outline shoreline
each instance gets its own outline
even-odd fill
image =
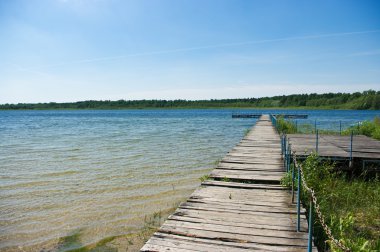
[[[147,107],[135,108],[130,108],[44,108],[22,109],[23,108],[17,109],[6,109],[0,108],[0,111],[91,111],[100,110],[104,111],[108,110],[111,111],[134,110],[217,110],[215,109],[222,110],[281,110],[302,110],[300,111],[310,110],[314,111],[319,110],[325,110],[330,111],[334,110],[343,111],[380,111],[376,109],[362,109],[342,108],[320,107]]]

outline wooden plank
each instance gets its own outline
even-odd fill
[[[295,230],[297,219],[295,218],[276,218],[265,216],[252,214],[250,215],[243,213],[214,212],[190,209],[177,209],[175,213],[170,216],[181,216],[193,218],[198,218],[212,220],[220,221],[233,222],[237,225],[244,223],[259,227],[264,227],[268,229],[277,229],[281,230],[285,228],[286,229],[291,229]],[[301,225],[303,229],[301,230],[306,230],[308,225],[304,216],[302,216],[302,220]]]
[[[208,211],[226,213],[236,213],[238,214],[245,213],[249,216],[255,215],[256,216],[263,216],[271,218],[280,218],[288,220],[295,217],[296,212],[291,213],[270,211],[264,210],[269,208],[268,206],[260,207],[259,206],[255,207],[254,212],[252,212],[246,208],[241,207],[241,208],[237,207],[233,208],[234,207],[227,207],[225,204],[224,206],[212,204],[202,204],[191,202],[185,202],[180,205],[181,210],[182,209],[190,209],[195,210]]]
[[[292,246],[283,246],[279,247],[275,246],[259,244],[249,243],[238,243],[230,241],[228,242],[221,241],[215,240],[203,239],[199,238],[187,237],[179,236],[175,235],[165,234],[156,233],[154,236],[155,238],[172,239],[176,241],[180,241],[183,242],[184,240],[187,241],[193,242],[199,244],[205,244],[203,243],[210,244],[220,246],[226,246],[243,249],[243,251],[247,251],[247,249],[251,250],[270,251],[300,251],[304,252],[306,248],[300,248]]]
[[[287,206],[274,206],[270,208],[264,204],[248,204],[244,202],[239,202],[239,204],[232,202],[216,201],[212,201],[205,199],[190,199],[186,202],[181,204],[180,207],[183,208],[190,206],[194,208],[201,207],[206,207],[222,209],[231,210],[238,210],[244,212],[253,212],[251,211],[260,212],[270,213],[291,214],[295,214],[297,213],[296,209],[291,209]]]
[[[274,230],[278,230],[294,232],[295,230],[294,226],[286,225],[283,226],[279,225],[262,224],[252,223],[241,222],[240,218],[240,222],[234,221],[229,220],[231,219],[226,219],[222,220],[215,217],[212,218],[207,216],[207,217],[202,218],[202,216],[196,216],[198,217],[190,216],[180,216],[172,215],[167,218],[170,220],[184,221],[191,222],[207,223],[223,225],[227,225],[239,227],[255,228],[260,229]],[[308,227],[304,225],[302,230],[306,231]]]
[[[281,177],[283,177],[284,173],[284,171],[275,171],[269,172],[264,169],[257,170],[253,169],[230,169],[226,167],[227,168],[221,168],[215,169],[210,173],[213,174],[222,174],[220,173],[229,174],[234,174],[250,176],[258,175],[265,176],[274,176],[278,175]]]
[[[202,239],[192,238],[195,240],[186,241],[188,240],[178,239],[178,238],[183,236],[179,236],[171,235],[172,237],[167,237],[169,236],[162,237],[163,234],[156,234],[147,244],[142,251],[206,251],[204,252],[213,251],[221,251],[230,252],[228,251],[235,252],[246,251],[246,249],[241,247],[233,246],[226,242],[221,242],[218,244],[209,243],[207,240]],[[261,249],[264,247],[255,247]],[[171,238],[175,236],[176,238]]]
[[[270,159],[252,158],[245,158],[239,157],[241,158],[235,157],[226,157],[222,159],[222,162],[240,163],[251,164],[265,164],[263,163],[274,165],[282,165],[283,163],[283,159],[282,161],[281,157],[274,159]]]
[[[249,242],[264,244],[285,245],[299,246],[303,246],[307,243],[307,239],[297,238],[272,237],[262,236],[256,233],[248,234],[242,234],[235,232],[217,231],[202,229],[183,227],[179,227],[167,225],[164,223],[159,232],[163,233],[194,237],[213,239],[222,240],[229,240],[242,243]]]
[[[256,163],[248,164],[241,163],[227,162],[221,161],[218,165],[217,168],[224,168],[235,169],[233,168],[240,169],[255,169],[274,170],[279,170],[283,171],[284,170],[282,166],[278,167],[280,166],[277,164]],[[283,163],[284,162],[281,162],[281,166]]]
[[[282,178],[280,175],[276,176],[275,175],[271,176],[266,174],[259,174],[247,173],[246,175],[244,171],[236,172],[237,173],[223,171],[219,172],[218,170],[214,170],[210,175],[211,178],[222,179],[245,180],[243,181],[258,181],[262,182],[267,181],[265,182],[275,183],[279,184]]]
[[[206,230],[218,232],[222,232],[240,234],[245,235],[260,234],[260,236],[273,237],[289,238],[294,239],[294,238],[299,239],[307,239],[307,233],[302,232],[290,231],[277,230],[269,229],[271,230],[261,228],[249,227],[241,227],[234,225],[224,225],[212,223],[206,223],[192,222],[172,220],[167,220],[163,226],[164,227],[168,227],[197,229],[202,230]]]
[[[266,184],[255,184],[239,183],[231,182],[219,181],[211,180],[207,180],[201,183],[204,186],[212,186],[225,187],[236,188],[255,189],[275,190],[287,190],[286,188],[280,185]]]

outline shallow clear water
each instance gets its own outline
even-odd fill
[[[224,156],[243,136],[245,131],[254,124],[255,119],[232,119],[231,114],[239,110],[124,110],[104,111],[0,111],[0,250],[6,250],[20,246],[35,246],[35,248],[54,248],[61,238],[80,232],[80,246],[93,243],[103,238],[135,231],[143,225],[144,217],[160,210],[169,209],[189,195],[200,182],[198,178],[207,173],[214,167],[215,162]],[[366,119],[372,120],[380,111],[274,111],[264,110],[265,113],[275,112],[286,113],[307,113],[311,121],[317,119],[323,126],[341,120],[348,125]],[[244,110],[243,112],[262,112],[258,111]]]

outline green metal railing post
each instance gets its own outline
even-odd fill
[[[316,132],[316,152],[318,155],[318,149],[319,145],[318,147],[319,143],[319,134],[317,129]]]
[[[295,176],[295,167],[296,169],[295,161],[295,157],[293,157],[293,161],[292,174],[292,203],[294,203],[294,192]]]
[[[317,120],[315,118],[315,133],[317,130]]]
[[[277,119],[273,116],[272,116],[276,130],[278,131],[277,124]]]
[[[284,136],[282,133],[281,138],[281,154],[284,155]]]
[[[287,164],[288,162],[288,146],[286,151],[285,158],[285,169],[287,173],[288,170]]]
[[[342,125],[341,121],[339,121],[340,125],[340,136],[342,133]]]
[[[285,170],[288,172],[289,171],[290,157],[290,144],[288,141],[287,152],[287,158],[286,163],[287,161],[286,166],[287,169]]]
[[[288,168],[288,173],[290,170],[291,156],[291,144],[289,144],[289,148],[288,159],[288,166],[287,164]]]
[[[285,134],[284,137],[284,166],[286,170],[286,163],[287,159],[286,161],[287,155],[287,139]]]
[[[352,160],[352,156],[353,142],[353,131],[351,131],[350,140],[350,160]]]
[[[297,232],[300,232],[300,205],[301,189],[301,181],[300,168],[299,166],[297,167],[298,171],[298,177],[297,194]]]
[[[350,161],[349,166],[352,167],[353,163],[352,161],[353,157],[352,158],[353,146],[353,131],[351,131],[350,140]]]
[[[312,246],[313,230],[313,202],[311,198],[310,199],[310,203],[309,214],[309,218],[308,239],[308,252],[312,252]]]

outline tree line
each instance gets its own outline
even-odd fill
[[[368,90],[369,91],[350,93],[332,93],[318,94],[314,93],[308,94],[298,94],[256,98],[226,99],[196,100],[119,100],[115,101],[105,100],[91,100],[75,102],[59,103],[54,102],[46,103],[29,103],[7,104],[1,104],[0,109],[5,110],[16,110],[20,109],[31,110],[54,109],[133,109],[156,108],[310,108],[333,109],[339,109],[380,110],[380,91]]]

